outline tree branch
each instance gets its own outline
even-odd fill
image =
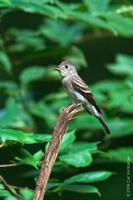
[[[0,175],[0,180],[3,185],[5,189],[6,190],[12,195],[15,197],[17,197],[17,198],[21,199],[21,196],[17,193],[12,190],[12,186],[8,184],[7,183],[4,178]]]
[[[11,167],[18,166],[20,164],[14,163],[12,164],[2,164],[1,163],[0,168]]]
[[[81,111],[81,109],[80,107],[76,107],[73,105],[72,105],[67,108],[64,108],[61,113],[59,117],[58,121],[54,129],[52,137],[49,144],[48,149],[46,152],[44,160],[42,166],[37,184],[35,190],[33,200],[43,200],[44,195],[46,190],[46,186],[51,172],[55,161],[58,154],[59,147],[63,139],[63,137],[67,130],[69,122],[70,122],[74,114],[75,114],[80,111]]]

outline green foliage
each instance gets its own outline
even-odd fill
[[[122,75],[126,75],[130,77],[132,77],[133,75],[132,64],[133,66],[133,58],[129,56],[119,55],[116,57],[116,64],[108,65],[109,70],[113,73],[115,74]]]
[[[65,180],[64,184],[77,183],[87,183],[100,181],[105,180],[112,175],[112,173],[107,171],[98,171],[96,172],[89,172],[81,174],[79,174],[70,178],[66,180]]]
[[[12,68],[11,63],[7,55],[4,51],[0,51],[0,63],[1,69],[2,67],[5,71],[10,72],[11,70],[11,66]]]
[[[120,35],[126,37],[133,36],[133,16],[130,1],[126,4],[120,1],[102,0],[64,1],[55,0],[0,0],[1,14],[0,49],[0,147],[1,163],[16,164],[18,171],[13,172],[3,173],[5,177],[11,184],[12,191],[19,194],[25,200],[30,200],[33,196],[33,185],[35,185],[45,152],[48,147],[52,132],[62,108],[71,104],[71,100],[64,91],[61,85],[59,75],[52,69],[64,60],[69,60],[74,64],[81,75],[89,83],[92,75],[95,80],[102,71],[96,55],[93,58],[99,65],[98,71],[91,66],[88,56],[89,51],[92,52],[94,44],[98,45],[105,35],[112,37]],[[133,148],[125,141],[129,141],[133,134],[133,57],[128,55],[124,55],[117,51],[116,60],[106,64],[106,69],[109,74],[105,80],[100,79],[97,83],[90,84],[90,88],[94,95],[98,105],[103,109],[103,116],[111,131],[111,136],[106,137],[103,132],[103,128],[97,119],[85,112],[79,114],[71,121],[68,131],[65,135],[59,150],[59,154],[53,168],[53,172],[50,177],[47,187],[47,197],[51,199],[51,193],[55,193],[64,195],[63,191],[74,192],[90,195],[89,193],[95,193],[99,195],[105,195],[99,192],[101,181],[108,183],[108,179],[112,176],[113,181],[115,171],[112,163],[119,163],[122,167],[122,163],[133,162]],[[0,197],[3,200],[17,200],[18,198],[14,196],[4,188],[2,182],[0,185]],[[12,186],[18,184],[18,180],[24,180],[25,184],[21,188]],[[101,59],[103,63],[107,62],[105,58],[107,52],[103,52]],[[96,182],[96,186],[88,185]],[[14,175],[14,179],[9,179]],[[21,174],[17,173],[20,169]]]
[[[111,157],[114,161],[121,162],[125,162],[125,163],[129,162],[133,163],[133,148],[129,147],[128,148],[122,147],[124,148],[120,148],[115,150],[110,150],[109,152],[111,156]]]
[[[82,185],[70,184],[72,185],[67,185],[63,186],[63,189],[69,191],[81,193],[96,193],[100,196],[99,190],[95,187],[90,185]]]
[[[16,153],[15,160],[18,160],[20,163],[33,166],[36,168],[37,168],[38,155],[36,154],[34,155],[36,156],[34,156],[27,151],[26,149],[22,148],[21,149],[20,147],[19,152]],[[39,157],[40,159],[40,156]]]
[[[65,150],[72,144],[74,143],[72,142],[74,142],[76,138],[75,139],[75,135],[74,132],[76,131],[72,131],[68,133],[67,133],[64,138],[60,146],[59,151],[60,152],[64,151]]]
[[[43,67],[37,66],[35,67],[33,67],[25,69],[21,74],[20,79],[22,84],[25,85],[29,84],[31,82],[37,80],[41,78],[45,75],[45,69]]]
[[[59,159],[64,162],[66,162],[66,163],[76,167],[85,167],[91,164],[92,160],[92,156],[91,155],[88,151],[89,150],[86,150],[82,151],[74,152],[74,153],[70,151],[68,154],[60,156]]]
[[[47,20],[46,23],[41,26],[39,32],[45,37],[60,44],[62,46],[66,46],[70,44],[71,43],[75,42],[80,39],[80,38],[82,34],[82,29],[84,28],[78,24],[76,24],[72,26],[69,25],[69,26],[64,22],[63,21],[59,21]]]
[[[0,2],[0,6],[2,7],[15,8],[21,9],[27,12],[43,14],[56,19],[58,18],[63,19],[68,19],[70,18],[76,21],[80,21],[85,23],[112,31],[116,34],[120,34],[126,36],[132,36],[133,34],[132,25],[133,27],[133,21],[129,17],[121,16],[117,6],[112,8],[109,0],[103,0],[101,4],[101,0],[94,0],[96,1],[90,0],[85,0],[81,3],[72,3],[71,7],[69,3],[64,3],[58,0],[54,1],[47,1],[43,0],[39,1],[32,0],[28,1],[24,0],[20,0],[19,2],[15,0],[5,0],[7,1],[1,0]],[[46,25],[46,29],[44,32],[49,38],[53,37],[51,31],[49,35],[49,31]],[[51,27],[51,24],[47,25]],[[63,25],[63,29],[65,30],[64,27]],[[56,40],[55,37],[54,40]]]

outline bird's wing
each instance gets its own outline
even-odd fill
[[[84,81],[78,76],[73,76],[71,80],[72,80],[72,85],[74,88],[76,90],[82,95],[93,105],[94,105],[98,112],[102,114],[101,110],[99,108],[96,103],[94,98],[93,95]]]

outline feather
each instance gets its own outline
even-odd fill
[[[105,122],[102,118],[103,117],[97,117],[101,123],[105,131],[109,136],[111,133]]]
[[[86,84],[78,75],[74,75],[72,78],[72,85],[76,91],[77,91],[82,95],[94,106],[95,106],[95,107],[100,114],[102,114],[101,110],[100,110],[95,101],[93,95]]]

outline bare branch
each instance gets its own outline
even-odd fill
[[[5,189],[6,190],[12,195],[20,199],[22,197],[20,195],[15,192],[11,189],[13,187],[8,184],[7,183],[3,177],[1,176],[0,175],[0,180],[3,185]]]
[[[68,126],[68,125],[74,114],[82,110],[81,109],[80,107],[75,107],[75,105],[72,105],[67,108],[64,108],[61,113],[59,117],[58,121],[54,129],[52,137],[49,144],[48,149],[45,155],[45,156],[40,173],[40,175],[36,186],[34,195],[33,200],[43,200],[44,195],[46,190],[46,186],[52,169],[55,161],[58,154],[59,147],[63,139],[63,137],[67,130]]]
[[[12,167],[20,165],[15,163],[14,163],[12,164],[2,164],[1,163],[0,168]]]

